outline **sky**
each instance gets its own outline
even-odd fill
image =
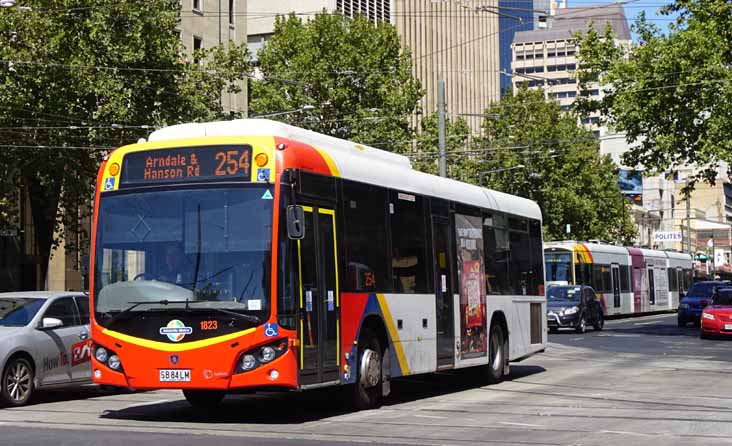
[[[658,11],[662,6],[673,3],[667,0],[627,0],[621,2],[630,25],[634,24],[636,18],[641,11],[645,11],[647,20],[659,27],[666,34],[669,25],[675,20],[676,14],[670,16],[658,14]],[[567,0],[567,7],[581,7],[606,3],[615,3],[614,1],[600,0]],[[635,33],[632,38],[636,40]]]

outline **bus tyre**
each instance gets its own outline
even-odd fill
[[[217,408],[225,395],[225,391],[211,390],[199,390],[187,389],[182,391],[187,401],[196,409],[213,410]]]
[[[600,331],[603,329],[604,325],[604,316],[602,312],[599,312],[598,315],[597,319],[593,325],[594,330],[596,331]]]
[[[489,364],[486,366],[487,370],[488,380],[490,384],[495,384],[501,382],[503,379],[504,375],[506,352],[505,346],[506,346],[504,331],[501,325],[497,323],[492,323],[489,338]]]
[[[578,333],[582,334],[586,332],[586,320],[584,315],[583,314],[580,318],[578,323],[575,329],[577,333]]]
[[[364,410],[377,407],[381,399],[382,391],[382,385],[381,366],[383,351],[378,338],[370,328],[364,328],[358,342],[358,348],[359,360],[357,366],[356,382],[353,391],[353,395],[352,399],[354,407],[358,410]]]
[[[29,361],[22,357],[15,357],[8,362],[2,373],[2,381],[0,384],[0,400],[4,405],[11,406],[21,406],[27,403],[30,399],[34,390],[34,373],[33,368]]]

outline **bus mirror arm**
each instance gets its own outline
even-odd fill
[[[303,206],[289,205],[286,210],[288,238],[295,240],[299,240],[303,239],[305,235],[304,218],[304,211],[302,207]]]

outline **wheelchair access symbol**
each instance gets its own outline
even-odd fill
[[[276,323],[266,323],[264,327],[264,333],[266,337],[274,337],[278,336],[278,324]]]

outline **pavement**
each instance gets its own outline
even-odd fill
[[[485,379],[475,369],[410,377],[393,382],[393,396],[379,409],[357,412],[350,411],[344,393],[333,389],[300,393],[243,394],[227,396],[218,412],[204,413],[192,409],[178,391],[108,394],[95,388],[73,391],[44,392],[28,407],[0,410],[0,445],[106,445],[150,444],[155,446],[210,445],[327,445],[362,443],[378,445],[411,444],[440,445],[606,445],[611,446],[732,444],[732,380],[729,376],[732,359],[732,340],[700,340],[696,327],[677,328],[675,315],[658,315],[641,318],[607,321],[604,331],[579,334],[569,331],[550,335],[547,351],[513,365],[511,378],[497,385],[485,386]]]

